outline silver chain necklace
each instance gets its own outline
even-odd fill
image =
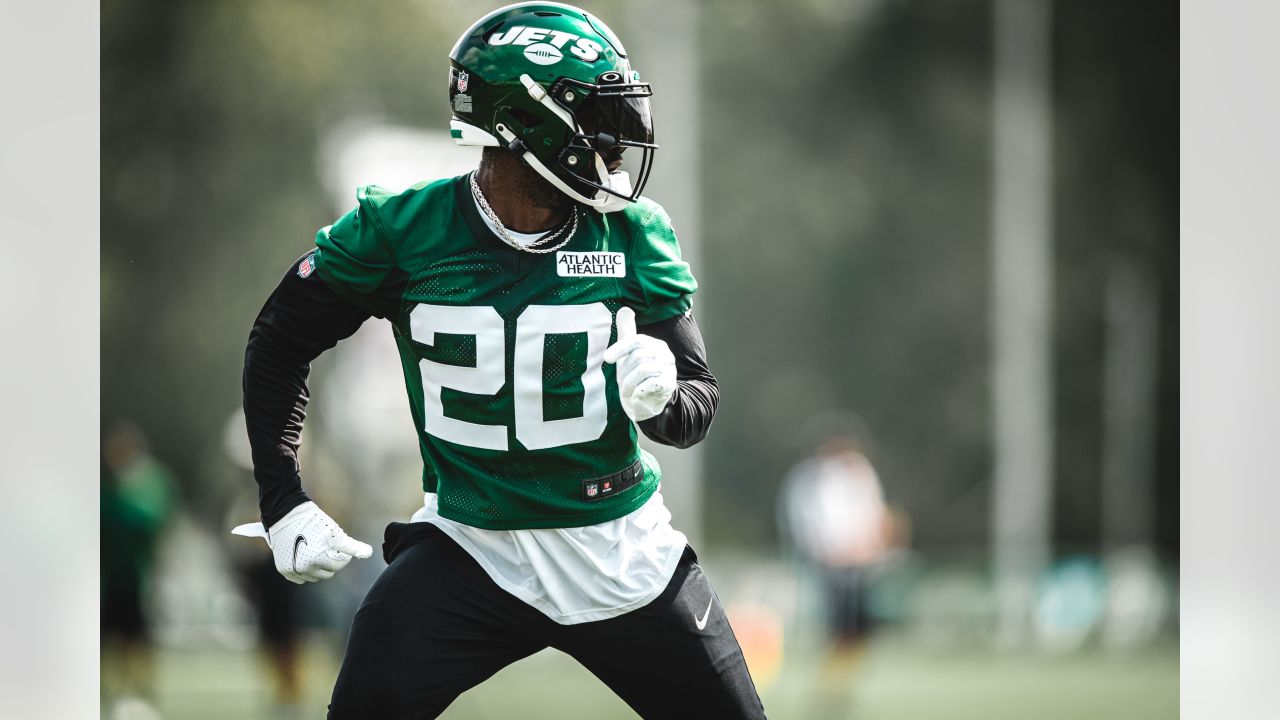
[[[504,225],[489,205],[478,185],[476,178],[477,173],[473,172],[470,176],[470,186],[472,194],[477,204],[493,223],[498,232],[500,239],[513,248],[526,252],[538,254],[550,253],[563,247],[572,239],[578,226],[578,208],[573,208],[571,221],[565,223],[555,232],[528,245],[522,244],[511,236]],[[557,239],[562,235],[566,236],[557,244],[550,247],[544,247]]]

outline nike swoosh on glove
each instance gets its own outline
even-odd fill
[[[630,307],[622,307],[617,314],[618,341],[605,350],[603,358],[606,363],[616,363],[619,395],[624,412],[635,422],[649,419],[661,413],[670,401],[677,387],[677,376],[675,358],[665,341],[646,335],[636,333],[635,312]]]
[[[348,564],[353,557],[363,559],[372,555],[372,547],[347,535],[338,524],[311,500],[297,506],[267,531],[261,522],[241,525],[232,530],[233,534],[250,537],[263,537],[273,552],[276,570],[287,579],[297,584],[328,579]]]

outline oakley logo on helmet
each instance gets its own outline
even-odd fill
[[[604,49],[602,45],[593,40],[562,31],[541,29],[527,26],[515,26],[501,32],[495,33],[489,37],[488,44],[492,46],[506,45],[529,46],[525,51],[525,56],[531,61],[541,65],[550,65],[562,58],[561,50],[572,41],[576,41],[569,48],[570,53],[587,63],[594,63]]]

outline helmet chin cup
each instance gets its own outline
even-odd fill
[[[608,213],[623,210],[634,201],[627,199],[633,194],[633,190],[629,174],[625,171],[607,173],[605,185],[610,189],[606,191],[600,191],[605,193],[606,203],[594,209],[601,213]]]

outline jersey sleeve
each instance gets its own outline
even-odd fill
[[[357,189],[357,206],[334,224],[321,229],[316,236],[316,264],[318,274],[335,292],[354,304],[380,317],[387,317],[398,304],[396,281],[399,274],[395,249],[379,217],[378,209],[390,194],[378,186],[367,186]]]
[[[691,296],[697,289],[697,283],[688,264],[682,258],[680,248],[669,217],[663,208],[655,203],[648,203],[648,208],[640,208],[639,219],[634,225],[630,257],[632,269],[626,292],[628,304],[636,311],[636,321],[638,325],[654,324],[682,314],[692,308]]]

